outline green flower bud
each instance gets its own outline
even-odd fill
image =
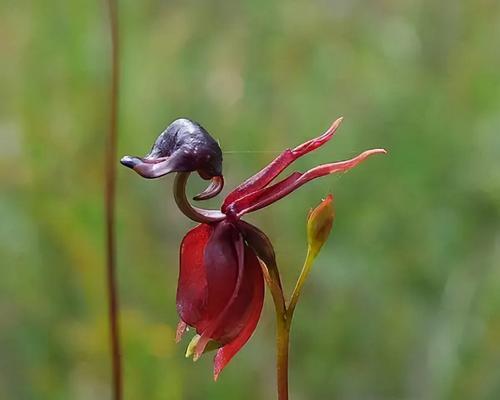
[[[330,193],[318,206],[310,211],[307,220],[307,231],[308,243],[311,252],[315,255],[319,252],[321,248],[326,241],[330,233],[335,215],[333,207],[333,197]]]

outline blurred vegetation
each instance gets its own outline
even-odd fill
[[[298,308],[292,334],[291,399],[500,399],[500,94],[500,3],[494,0],[392,1],[326,0],[268,1],[141,1],[119,0],[123,49],[119,154],[146,153],[158,133],[172,120],[183,115],[201,122],[226,150],[224,166],[228,189],[268,162],[279,151],[323,132],[338,115],[346,117],[337,137],[324,148],[296,163],[299,169],[349,157],[369,147],[388,147],[390,156],[373,158],[348,174],[318,180],[273,207],[248,217],[272,237],[288,290],[294,284],[305,252],[305,220],[308,210],[329,192],[335,193],[337,217],[331,237],[319,258]],[[2,192],[0,199],[0,399],[105,399],[110,394],[103,241],[103,153],[108,114],[109,50],[106,10],[101,1],[31,1],[3,0],[0,4],[0,172]],[[172,337],[176,325],[175,296],[179,240],[191,225],[176,209],[170,194],[171,178],[149,182],[120,167],[118,187],[118,248],[125,389],[126,399],[274,399],[274,322],[269,298],[255,335],[214,385],[210,355],[195,364],[183,357],[186,342],[176,346]]]

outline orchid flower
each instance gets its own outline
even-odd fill
[[[264,280],[271,284],[271,290],[282,291],[271,242],[262,231],[241,219],[246,214],[267,207],[290,194],[309,181],[332,173],[348,171],[373,154],[386,152],[382,149],[368,150],[351,159],[317,166],[305,172],[294,172],[283,179],[277,180],[278,176],[295,160],[320,147],[333,137],[342,120],[338,118],[325,133],[292,149],[287,149],[260,171],[232,190],[225,198],[220,210],[209,210],[193,206],[186,197],[186,186],[189,174],[196,171],[203,179],[212,181],[206,190],[194,197],[196,201],[214,197],[222,190],[224,183],[222,172],[222,152],[218,144],[200,124],[186,119],[177,119],[159,136],[149,154],[142,158],[126,156],[120,162],[146,178],[157,178],[173,172],[177,173],[174,188],[174,197],[179,208],[186,216],[199,224],[187,233],[180,246],[180,267],[177,291],[177,309],[180,319],[177,331],[177,342],[189,327],[195,328],[196,334],[189,345],[186,355],[196,360],[205,352],[217,348],[214,361],[214,379],[218,377],[221,371],[250,338],[259,320],[264,300]],[[327,230],[322,228],[327,236],[332,225],[330,220]],[[330,205],[332,198],[328,197],[323,208]],[[312,224],[310,230],[316,229],[320,233]]]

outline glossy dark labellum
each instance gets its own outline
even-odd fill
[[[223,186],[222,169],[222,152],[217,142],[201,125],[188,119],[177,119],[168,126],[157,138],[151,150],[145,157],[125,156],[120,160],[122,164],[132,169],[142,176],[150,179],[160,177],[173,172],[190,172],[197,171],[204,180],[212,179],[211,183],[206,190],[194,199],[203,200],[214,196],[219,193]]]

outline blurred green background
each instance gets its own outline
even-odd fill
[[[160,131],[176,117],[187,116],[200,122],[222,143],[227,190],[271,160],[279,151],[323,132],[340,114],[346,118],[337,136],[326,147],[298,161],[294,167],[303,169],[325,162],[348,158],[367,148],[386,147],[390,155],[373,157],[350,173],[313,182],[282,202],[248,217],[272,237],[288,292],[297,278],[305,250],[305,220],[308,210],[330,191],[336,195],[337,217],[332,236],[319,257],[296,313],[291,346],[291,399],[500,399],[500,72],[500,3],[495,0],[361,1],[357,0],[237,1],[143,1],[119,0],[122,42],[119,154],[145,154]],[[83,0],[3,0],[0,4],[0,171],[2,194],[0,200],[0,399],[107,399],[110,393],[103,236],[103,160],[109,106],[108,93],[110,63],[107,15],[103,2]],[[187,340],[176,346],[172,337],[177,321],[175,298],[179,241],[192,224],[177,211],[171,195],[172,177],[148,182],[119,165],[117,202],[118,264],[126,399],[274,399],[274,325],[272,305],[268,297],[259,327],[248,345],[235,357],[218,382],[213,384],[211,355],[194,364],[183,357]],[[193,182],[193,192],[203,183]]]

